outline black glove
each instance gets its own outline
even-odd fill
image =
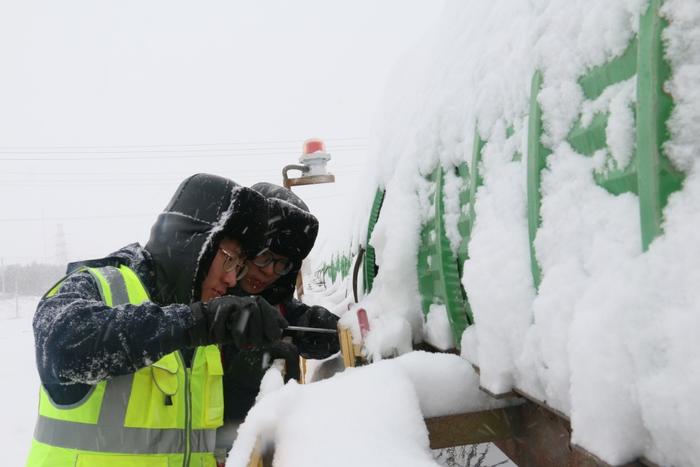
[[[300,380],[299,352],[296,346],[290,342],[286,342],[285,340],[279,340],[269,345],[265,350],[269,353],[270,365],[274,359],[285,359],[285,375],[284,379],[285,383],[291,379]]]
[[[313,359],[321,359],[326,358],[339,351],[339,339],[337,334],[305,332],[297,332],[295,337],[295,341],[303,357]],[[337,329],[337,322],[339,318],[323,307],[319,306],[311,306],[306,312],[299,317],[296,324],[300,326],[330,329]]]
[[[208,302],[195,302],[190,305],[196,324],[188,330],[189,344],[193,346],[216,344],[234,343],[239,347],[246,344],[258,345],[280,339],[283,330],[288,324],[278,310],[261,297],[246,297],[224,296],[212,299]]]

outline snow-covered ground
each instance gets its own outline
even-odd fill
[[[39,381],[35,361],[34,342],[32,330],[32,318],[38,299],[37,297],[0,297],[0,355],[2,355],[2,377],[0,385],[0,400],[5,401],[3,421],[0,425],[0,443],[3,453],[1,464],[12,467],[24,465],[29,450],[37,414]]]

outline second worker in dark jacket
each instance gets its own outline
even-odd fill
[[[336,329],[338,317],[321,306],[309,306],[293,298],[297,276],[303,260],[312,249],[318,232],[318,220],[310,213],[306,204],[290,190],[270,183],[258,183],[251,187],[268,199],[269,213],[268,247],[247,261],[248,271],[233,292],[240,295],[250,294],[262,296],[270,303],[279,307],[280,312],[291,325]],[[286,379],[299,379],[299,355],[313,359],[322,359],[339,352],[339,342],[336,334],[298,333],[288,333],[291,338],[268,345],[245,349],[239,349],[234,346],[223,346],[224,373],[225,420],[235,422],[242,421],[254,403],[260,387],[260,383],[266,370],[265,363],[276,358],[284,358],[286,362]]]

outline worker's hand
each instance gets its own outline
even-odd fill
[[[277,309],[271,305],[261,297],[247,297],[226,296],[213,299],[206,303],[196,302],[190,305],[195,321],[195,326],[189,329],[190,345],[195,346],[214,344],[234,343],[239,347],[247,345],[259,345],[277,340],[282,336],[282,331],[288,324]]]
[[[295,340],[302,356],[306,358],[317,359],[325,358],[339,351],[339,340],[337,334],[305,332],[300,332],[295,336]],[[330,329],[336,329],[339,318],[325,308],[320,306],[312,306],[298,319],[296,324],[300,326]]]
[[[285,359],[285,374],[284,379],[285,383],[291,379],[300,380],[299,352],[296,346],[290,342],[286,342],[286,338],[285,340],[279,340],[271,344],[266,349],[269,354],[270,363],[276,359]]]

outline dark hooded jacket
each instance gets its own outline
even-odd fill
[[[275,253],[290,258],[294,265],[290,272],[280,277],[269,287],[260,294],[271,304],[279,306],[290,325],[295,325],[304,314],[309,310],[309,306],[293,298],[297,276],[303,260],[310,252],[315,242],[319,227],[318,220],[310,213],[307,205],[289,189],[267,183],[258,183],[251,187],[268,199],[269,209],[268,248]],[[231,345],[222,346],[225,371],[224,374],[225,420],[242,420],[253,405],[266,369],[264,364],[266,352],[271,358],[286,358],[288,368],[293,361],[298,365],[298,354],[289,355],[298,351],[294,346],[277,343],[268,348],[254,348],[241,350]],[[308,354],[302,343],[294,341],[301,355],[312,358],[326,358],[338,350],[331,347],[327,354]],[[245,295],[244,291],[237,288],[230,291],[238,295]]]
[[[261,182],[250,187],[263,195],[268,200],[269,208],[269,219],[267,234],[267,244],[269,249],[275,253],[289,258],[294,263],[291,271],[280,278],[260,294],[269,302],[275,305],[292,301],[296,283],[296,279],[301,267],[303,259],[309,254],[315,242],[318,232],[319,224],[317,218],[310,213],[307,205],[290,190],[270,183]]]
[[[188,303],[199,300],[201,284],[216,253],[215,247],[224,235],[238,239],[244,251],[253,254],[263,248],[267,223],[267,203],[261,195],[230,180],[213,175],[199,174],[186,179],[153,225],[150,238],[145,248],[133,243],[104,258],[73,263],[68,266],[68,274],[55,295],[40,301],[33,321],[38,369],[41,381],[56,402],[64,404],[76,402],[87,393],[91,385],[114,376],[129,374],[154,362],[172,351],[185,349],[187,342],[187,330],[195,324]],[[99,267],[126,265],[137,273],[152,300],[138,305],[128,304],[110,308],[102,302],[97,284],[87,271],[75,271],[82,266]]]

